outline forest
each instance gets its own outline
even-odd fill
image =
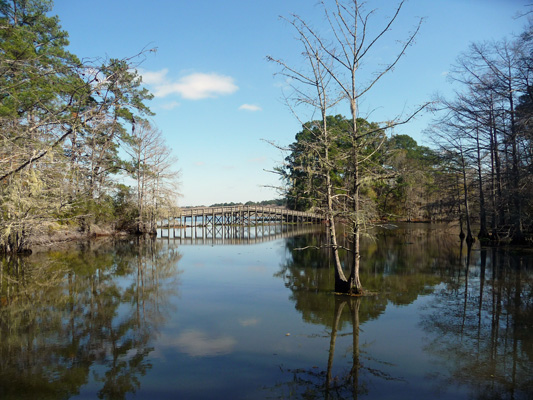
[[[82,59],[68,51],[68,34],[61,29],[58,17],[49,15],[52,2],[45,0],[0,1],[0,247],[3,252],[22,252],[29,249],[31,239],[48,240],[53,234],[66,228],[84,233],[103,233],[116,230],[144,233],[153,231],[158,213],[175,205],[176,190],[174,165],[175,161],[160,132],[149,120],[152,113],[146,103],[153,97],[142,85],[136,68],[146,55],[146,51],[126,59]]]
[[[512,41],[489,42],[470,45],[469,50],[459,56],[449,77],[462,88],[451,98],[438,97],[426,106],[435,114],[434,121],[423,134],[432,147],[422,146],[409,136],[389,134],[390,125],[339,115],[326,115],[326,85],[318,83],[318,106],[325,118],[304,123],[294,142],[286,150],[288,154],[283,165],[276,168],[284,182],[286,202],[291,209],[315,211],[332,214],[335,219],[349,219],[355,191],[359,192],[361,207],[356,218],[366,227],[380,221],[453,221],[460,223],[461,235],[471,242],[477,239],[494,243],[531,243],[533,232],[533,145],[532,141],[533,89],[530,78],[533,65],[533,30],[530,26]],[[320,64],[316,62],[309,83],[319,76]],[[359,170],[359,181],[354,183],[354,162]],[[314,55],[315,48],[308,48],[308,57]],[[354,149],[359,160],[354,161]],[[358,142],[354,143],[354,131]]]
[[[533,47],[531,23],[517,38],[471,45],[468,51],[458,56],[449,78],[460,85],[452,99],[438,98],[417,106],[406,114],[393,116],[385,121],[368,121],[360,116],[360,104],[384,77],[390,75],[417,38],[424,18],[419,18],[414,27],[402,36],[395,32],[396,48],[388,49],[389,59],[376,65],[370,76],[362,74],[360,66],[372,61],[372,53],[398,20],[404,1],[398,3],[382,28],[371,30],[369,26],[374,10],[368,11],[359,0],[335,1],[322,3],[326,29],[318,30],[297,14],[285,19],[293,28],[301,49],[301,62],[293,64],[269,55],[268,60],[278,66],[280,74],[290,82],[291,92],[286,97],[286,102],[303,127],[287,150],[288,155],[277,169],[285,184],[287,199],[292,207],[321,213],[328,228],[329,243],[335,268],[335,292],[356,295],[364,294],[360,278],[360,240],[377,221],[385,219],[457,220],[461,227],[460,235],[471,245],[476,239],[498,243],[526,244],[531,241],[532,147],[530,122],[532,98],[531,80]],[[409,136],[391,134],[395,128],[406,125],[423,110],[434,111],[435,119],[425,134],[433,141],[433,149],[421,147]],[[341,223],[347,229],[348,245],[341,245],[336,228]],[[348,251],[351,255],[349,271],[345,271],[340,251]],[[350,110],[347,118],[331,112],[340,109]],[[474,232],[474,223],[479,224],[479,231]]]
[[[321,212],[333,235],[336,221],[352,226],[354,259],[358,259],[358,236],[376,221],[458,221],[466,239],[508,243],[530,243],[533,229],[532,135],[533,91],[529,77],[532,71],[533,30],[531,25],[514,39],[474,44],[458,58],[449,77],[463,88],[452,98],[436,98],[421,107],[435,112],[435,120],[425,133],[433,142],[423,147],[407,135],[390,135],[391,129],[411,119],[371,122],[359,116],[358,101],[385,74],[391,71],[417,36],[419,24],[401,43],[397,53],[366,87],[358,87],[358,64],[377,41],[365,39],[348,20],[361,17],[358,1],[352,1],[344,8],[335,1],[329,21],[331,31],[338,40],[334,49],[296,15],[290,22],[298,34],[307,71],[269,56],[268,60],[280,66],[280,73],[310,88],[310,92],[298,89],[292,101],[314,109],[320,118],[301,121],[302,128],[289,148],[285,163],[276,168],[284,183],[284,199],[265,203]],[[147,104],[153,96],[143,87],[137,68],[152,50],[146,49],[128,58],[83,58],[68,51],[68,33],[61,28],[58,16],[51,16],[51,0],[0,0],[0,252],[22,252],[66,230],[90,234],[115,232],[154,233],[157,219],[177,208],[178,189],[176,162],[160,131],[149,118],[154,115]],[[331,112],[341,103],[347,104],[351,114],[347,117]]]

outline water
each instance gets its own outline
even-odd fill
[[[177,235],[153,241],[126,240],[89,242],[24,258],[4,259],[0,275],[0,399],[87,399],[102,398],[199,399],[320,398],[401,399],[424,398],[455,399],[533,399],[533,253],[529,250],[511,250],[461,246],[454,231],[442,226],[417,224],[378,230],[376,237],[363,242],[361,281],[373,296],[354,298],[333,295],[333,273],[326,250],[294,250],[302,247],[320,245],[324,239],[322,231],[298,231],[289,226],[267,233],[249,232]]]

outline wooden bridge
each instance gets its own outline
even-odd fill
[[[290,210],[280,207],[244,206],[228,206],[224,207],[204,207],[184,208],[179,211],[177,215],[169,216],[158,224],[158,227],[167,229],[185,227],[228,225],[247,225],[252,226],[276,223],[282,224],[289,223],[316,223],[320,222],[322,218],[317,214],[306,212]]]

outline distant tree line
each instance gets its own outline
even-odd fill
[[[175,188],[169,171],[173,161],[159,131],[147,121],[153,114],[145,103],[153,97],[141,85],[141,78],[135,70],[144,53],[128,59],[81,59],[68,51],[68,35],[60,26],[58,17],[46,15],[51,11],[51,0],[0,0],[0,251],[17,252],[27,249],[31,236],[47,234],[61,225],[68,225],[89,233],[94,224],[112,224],[116,227],[145,233],[154,229],[153,222],[162,207],[172,207]],[[117,184],[119,176],[133,185]]]
[[[274,199],[272,200],[265,200],[257,202],[252,201],[248,201],[244,203],[237,203],[233,202],[225,203],[216,203],[211,205],[210,207],[214,207],[237,206],[270,206],[283,207],[287,205],[287,203],[286,199]]]

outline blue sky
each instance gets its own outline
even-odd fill
[[[272,187],[280,185],[277,176],[267,171],[282,162],[284,155],[264,140],[286,146],[293,141],[300,125],[284,102],[282,94],[283,77],[274,75],[280,68],[266,61],[267,55],[286,60],[292,65],[299,65],[301,49],[292,29],[280,16],[300,15],[319,31],[326,26],[321,9],[315,0],[55,0],[52,14],[58,14],[62,26],[70,35],[70,51],[81,57],[130,57],[147,48],[157,48],[157,52],[149,54],[140,66],[146,86],[156,97],[148,104],[156,114],[152,121],[162,131],[178,162],[176,169],[181,169],[180,206],[209,205],[216,202],[238,202],[265,200],[280,197]],[[451,93],[452,88],[445,75],[461,51],[467,50],[469,43],[487,40],[499,40],[520,33],[526,22],[524,18],[515,18],[518,12],[525,12],[529,0],[408,0],[392,31],[367,58],[369,71],[390,60],[398,47],[396,42],[414,28],[420,16],[425,19],[417,39],[398,66],[370,92],[361,104],[361,115],[371,121],[389,120],[431,99],[434,93]],[[414,122],[397,128],[395,134],[409,134],[421,144],[429,143],[423,132],[431,119],[431,115],[423,115]],[[378,9],[371,25],[379,28],[397,2],[392,0],[368,0],[367,9]]]

